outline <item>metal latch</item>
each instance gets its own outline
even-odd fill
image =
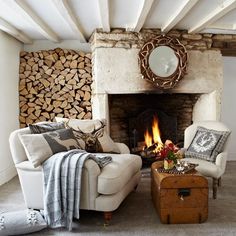
[[[191,192],[192,191],[188,188],[180,188],[182,189],[178,189],[178,195],[182,201],[183,199],[184,201],[184,197],[190,196]]]

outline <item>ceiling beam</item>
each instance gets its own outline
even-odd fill
[[[236,28],[236,24],[211,24],[213,25],[209,25],[208,28],[212,29],[227,30],[235,30]]]
[[[9,7],[16,10],[16,12],[22,16],[24,18],[29,19],[31,23],[34,27],[39,32],[46,38],[54,42],[60,42],[59,38],[43,20],[31,9],[25,1],[19,0],[9,0],[3,2]]]
[[[211,12],[204,18],[198,22],[197,22],[195,26],[194,26],[187,31],[190,33],[196,33],[202,30],[207,27],[232,10],[236,8],[236,0],[227,0],[223,2],[221,2],[223,3]]]
[[[5,32],[11,35],[18,40],[24,43],[30,44],[34,41],[32,39],[27,36],[22,32],[6,21],[4,19],[0,18],[0,29]]]
[[[135,25],[133,29],[133,31],[138,32],[140,31],[144,24],[148,15],[148,12],[149,14],[151,8],[154,1],[155,0],[143,0],[143,3],[141,9],[137,18],[136,24]]]
[[[181,5],[177,10],[168,20],[163,26],[162,28],[161,26],[161,31],[166,33],[167,32],[170,30],[188,13],[199,0],[188,0],[182,4]]]
[[[84,36],[83,31],[80,25],[79,24],[77,19],[73,13],[72,10],[69,5],[67,0],[54,0],[52,1],[60,14],[69,26],[73,32],[78,38],[81,43],[83,43],[87,42],[87,41]]]
[[[99,0],[98,2],[100,17],[101,22],[102,26],[104,32],[110,32],[110,27],[109,10],[109,0]]]

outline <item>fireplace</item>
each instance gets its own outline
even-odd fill
[[[185,128],[191,124],[192,122],[193,107],[200,96],[200,94],[113,94],[108,96],[109,105],[110,129],[110,136],[117,142],[122,142],[128,145],[131,151],[135,152],[135,148],[137,148],[140,143],[144,142],[144,134],[146,130],[151,131],[152,121],[154,116],[158,117],[162,141],[169,139],[181,146],[183,142],[184,132]]]
[[[138,57],[141,47],[146,39],[147,34],[115,31],[116,32],[106,33],[95,32],[91,40],[92,46],[93,79],[92,90],[92,113],[93,119],[99,119],[104,118],[108,121],[107,130],[115,141],[126,143],[131,149],[133,144],[137,142],[134,137],[132,132],[138,128],[132,127],[134,119],[144,114],[144,117],[154,112],[168,116],[170,119],[167,123],[176,123],[176,127],[174,126],[168,134],[162,131],[163,135],[163,139],[170,138],[177,142],[182,142],[185,128],[193,122],[203,120],[219,120],[221,113],[221,94],[223,83],[223,77],[222,56],[220,50],[200,50],[192,48],[192,41],[189,45],[188,56],[187,74],[173,89],[161,91],[158,87],[142,78]],[[168,125],[161,124],[166,131]],[[137,138],[143,139],[143,135],[141,134]]]

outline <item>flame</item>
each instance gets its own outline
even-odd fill
[[[146,131],[144,135],[144,136],[146,147],[149,147],[153,145],[154,143],[156,146],[154,152],[158,152],[162,149],[163,145],[163,143],[161,139],[161,136],[159,127],[158,122],[158,118],[155,116],[154,115],[152,126],[152,134],[149,133],[148,128]]]
[[[154,115],[152,127],[153,137],[154,143],[158,144],[157,145],[156,151],[158,151],[163,147],[163,143],[161,139],[161,136],[159,127],[158,122],[158,118],[155,116]]]
[[[148,129],[147,129],[144,135],[144,136],[146,147],[150,147],[152,144],[152,136],[148,131]]]

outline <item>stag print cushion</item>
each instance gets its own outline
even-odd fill
[[[99,153],[103,152],[108,153],[120,153],[119,149],[115,143],[107,133],[105,130],[106,123],[106,119],[98,120],[100,119],[92,120],[88,120],[70,119],[58,117],[55,117],[56,121],[59,122],[64,121],[66,126],[73,129],[74,134],[78,141],[81,147],[88,152],[94,152]]]
[[[221,152],[222,152],[223,148],[228,136],[229,136],[230,132],[226,131],[219,131],[203,128],[205,127],[197,127],[197,130],[195,135],[190,145],[185,153],[185,157],[192,158],[202,159],[206,160],[210,162],[215,162],[216,156]]]
[[[49,132],[61,129],[65,129],[65,127],[64,122],[42,122],[34,124],[29,124],[29,127],[32,134],[38,134],[42,133]]]
[[[81,147],[80,146],[77,141],[73,133],[72,129],[61,129],[56,131],[39,134],[27,134],[21,135],[19,136],[22,143],[26,152],[26,154],[29,160],[34,165],[32,166],[37,167],[40,165],[51,156],[56,153],[73,149],[77,149]]]

